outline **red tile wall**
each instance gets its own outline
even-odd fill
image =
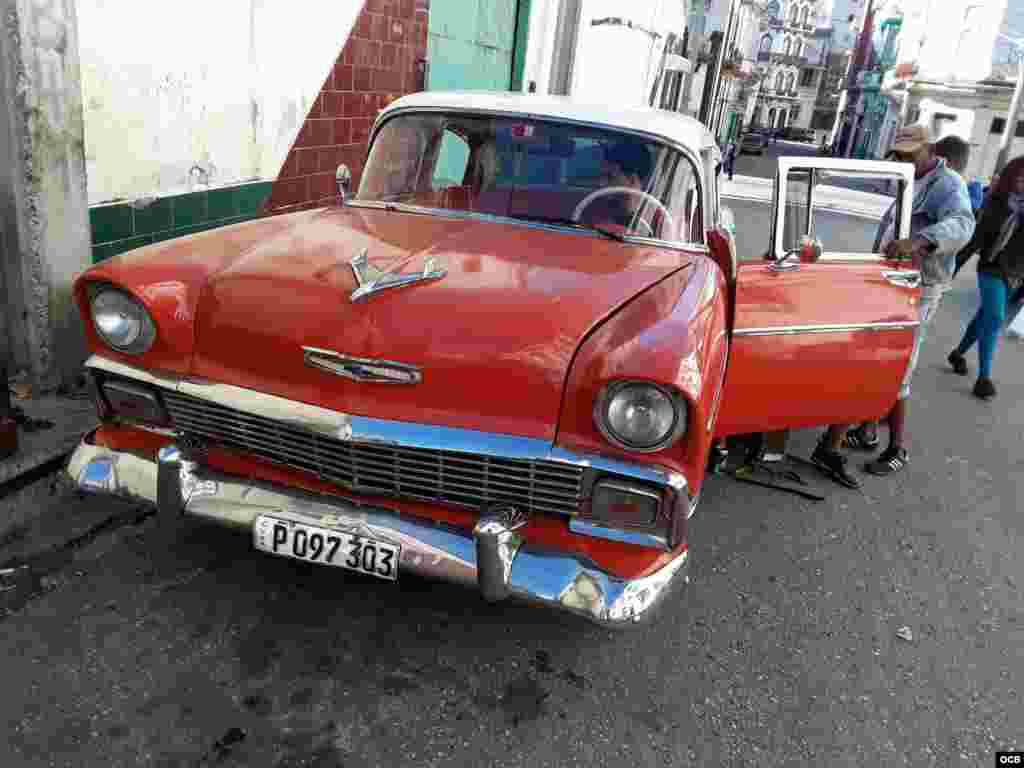
[[[305,120],[264,205],[265,213],[278,213],[329,204],[336,201],[335,171],[340,163],[347,163],[353,174],[353,189],[357,188],[366,153],[370,128],[377,112],[397,97],[422,89],[422,64],[426,59],[429,0],[366,0],[352,31]]]

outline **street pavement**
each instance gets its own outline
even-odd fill
[[[124,504],[62,497],[50,499],[64,517],[105,520],[49,567],[40,594],[0,622],[0,719],[7,724],[0,766],[531,766],[989,766],[997,749],[1024,748],[1024,561],[1020,560],[1024,409],[1016,390],[1024,372],[1024,344],[1004,341],[995,366],[1000,397],[986,404],[969,396],[973,379],[953,375],[944,360],[977,304],[973,270],[967,270],[946,298],[924,348],[909,414],[911,462],[904,474],[885,479],[866,476],[860,492],[821,483],[829,497],[821,504],[713,476],[691,525],[692,582],[650,627],[616,634],[571,618],[511,603],[488,606],[472,591],[410,578],[392,584],[258,554],[246,536],[196,524],[169,535]],[[817,431],[795,433],[790,450],[808,456]],[[740,230],[757,223],[738,215]]]

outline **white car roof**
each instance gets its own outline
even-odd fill
[[[396,110],[415,109],[474,111],[519,115],[540,119],[570,120],[631,131],[636,131],[658,136],[696,151],[715,145],[714,137],[706,127],[694,118],[670,111],[643,107],[619,107],[581,102],[568,97],[502,92],[472,91],[434,91],[409,94],[394,101],[379,114],[378,122]]]

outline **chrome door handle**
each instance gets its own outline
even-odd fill
[[[898,270],[896,271],[883,271],[882,275],[885,280],[895,285],[904,287],[915,288],[919,286],[921,282],[920,270]]]

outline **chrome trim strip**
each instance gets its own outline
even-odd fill
[[[666,551],[670,549],[665,537],[653,533],[614,528],[602,525],[578,518],[572,518],[569,522],[570,530],[575,533],[604,539],[612,541],[659,549]]]
[[[347,207],[401,212],[422,215],[435,215],[458,220],[471,220],[492,223],[513,225],[557,233],[567,233],[603,239],[609,239],[597,230],[586,228],[579,228],[551,223],[474,211],[439,208],[401,203],[392,203],[381,201],[352,199],[347,203]],[[630,234],[622,234],[623,241],[629,244],[650,245],[689,253],[693,252],[708,253],[709,249],[704,243],[683,241],[670,241]]]
[[[83,365],[87,368],[93,368],[116,375],[121,376],[166,389],[176,389],[181,377],[150,372],[144,369],[131,366],[93,354]]]
[[[696,510],[699,503],[702,490],[690,499],[689,505],[686,516],[687,520],[694,514]]]
[[[355,381],[363,383],[408,384],[418,384],[423,380],[420,368],[414,365],[389,360],[361,358],[342,354],[330,350],[303,346],[304,362],[311,367]]]
[[[580,453],[553,445],[548,440],[459,428],[350,415],[244,388],[197,379],[158,379],[140,370],[94,355],[86,361],[86,367],[135,379],[255,415],[278,420],[291,425],[337,439],[384,445],[468,453],[506,459],[548,460],[619,475],[671,488],[677,493],[688,493],[688,483],[682,474],[655,465],[637,464],[596,454]]]
[[[706,431],[711,431],[720,406],[721,400],[725,387],[725,380],[729,356],[728,339],[725,340],[727,346],[722,355],[722,361],[720,367],[720,375],[718,385],[713,402],[712,407],[709,412],[706,427]],[[722,329],[711,344],[708,354],[710,355],[717,346],[720,340],[723,336],[727,336],[727,329]]]
[[[920,286],[921,282],[921,274],[919,270],[912,269],[910,270],[897,270],[883,271],[882,276],[887,282],[901,287],[916,288]]]
[[[514,598],[574,613],[608,628],[626,628],[648,623],[675,590],[688,582],[689,553],[686,548],[655,573],[632,580],[616,578],[580,555],[531,546],[516,532],[515,521],[502,514],[484,515],[472,532],[431,520],[402,516],[391,510],[335,496],[317,496],[270,483],[262,483],[210,470],[188,459],[173,444],[162,448],[157,462],[82,441],[72,455],[66,471],[73,484],[83,492],[122,496],[156,505],[158,518],[171,524],[183,516],[202,518],[222,525],[252,531],[257,517],[270,511],[277,517],[377,538],[401,546],[400,570],[478,588],[486,599]]]
[[[921,323],[917,321],[906,321],[904,322],[887,322],[848,324],[826,324],[756,327],[735,329],[732,336],[757,336],[832,333],[839,333],[865,330],[870,331],[885,331],[911,329],[916,327]]]

